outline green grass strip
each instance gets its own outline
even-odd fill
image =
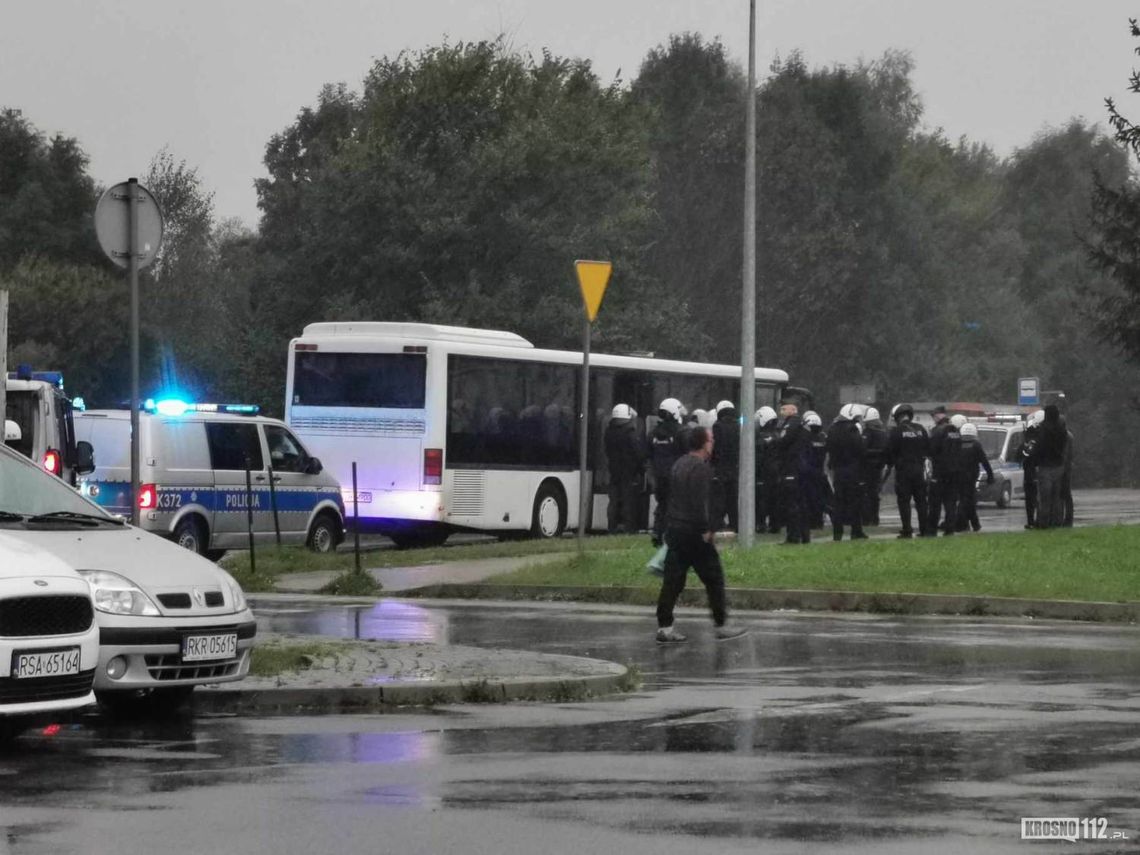
[[[748,550],[725,547],[720,550],[729,587],[850,591],[885,593],[965,594],[1021,598],[1112,602],[1140,602],[1140,526],[1111,526],[1012,533],[964,534],[952,538],[842,542],[821,541],[807,546],[787,547],[765,543]],[[491,584],[571,586],[618,586],[655,587],[660,583],[644,569],[654,550],[640,538],[635,545],[617,546],[526,568],[487,580]]]

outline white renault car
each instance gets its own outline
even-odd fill
[[[247,674],[257,624],[237,582],[218,566],[164,539],[123,523],[10,449],[0,447],[0,542],[7,550],[49,555],[87,580],[100,634],[98,662],[94,672],[94,689],[99,700],[110,708],[160,711],[181,705],[197,685],[239,680]]]

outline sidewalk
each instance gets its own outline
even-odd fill
[[[488,703],[525,700],[566,701],[630,690],[636,681],[627,668],[616,663],[580,657],[436,644],[345,640],[319,636],[290,636],[258,633],[256,646],[262,648],[285,647],[298,644],[319,644],[325,652],[302,671],[285,671],[277,677],[250,676],[239,682],[198,688],[193,695],[196,711],[248,715],[383,711],[394,707],[477,702]]]

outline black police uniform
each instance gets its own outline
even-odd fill
[[[755,493],[756,511],[756,531],[776,533],[782,526],[778,500],[779,480],[779,459],[776,444],[779,434],[775,420],[771,420],[766,426],[757,428],[755,436],[755,459],[756,481]]]
[[[1039,429],[1037,425],[1028,426],[1025,432],[1025,439],[1021,449],[1020,454],[1023,470],[1023,480],[1027,522],[1025,528],[1035,528],[1037,523],[1038,494],[1037,485],[1037,461],[1036,448],[1039,441]]]
[[[924,427],[905,417],[892,427],[888,441],[888,461],[895,471],[895,493],[902,526],[900,536],[905,538],[913,536],[912,519],[912,501],[917,515],[920,536],[927,534],[928,514],[927,505],[926,464],[929,454],[929,437]]]
[[[942,529],[945,535],[953,534],[957,524],[958,492],[957,474],[959,463],[958,449],[960,442],[959,430],[947,419],[934,427],[930,434],[931,444],[932,476],[929,486],[929,495],[927,535],[934,537],[939,529],[939,518],[942,514]]]
[[[851,539],[866,538],[862,525],[860,499],[862,491],[862,482],[865,451],[861,435],[856,422],[841,418],[829,428],[827,444],[828,465],[832,472],[835,497],[832,517],[833,539],[837,541],[842,539],[845,524],[851,526]]]
[[[805,460],[809,442],[809,436],[799,415],[783,418],[779,426],[779,436],[775,443],[778,459],[779,493],[786,529],[785,542],[794,544],[810,542],[810,531],[801,487],[806,468]]]
[[[663,543],[671,485],[671,471],[674,464],[683,452],[678,440],[681,432],[681,425],[667,412],[662,411],[658,422],[649,439],[649,456],[654,478],[654,495],[656,502],[653,524],[653,543],[659,546]]]
[[[863,439],[865,450],[863,470],[862,521],[864,525],[879,525],[880,499],[880,486],[882,482],[883,471],[887,462],[888,435],[881,421],[876,419],[864,422]]]
[[[968,526],[977,532],[981,528],[976,509],[977,493],[976,485],[979,467],[983,468],[987,476],[987,482],[992,484],[994,480],[993,472],[982,445],[975,437],[961,437],[958,451],[959,461],[957,474],[959,503],[957,531],[965,531]]]
[[[604,444],[609,470],[609,505],[607,513],[608,530],[612,532],[635,532],[638,528],[638,498],[641,493],[645,456],[645,450],[637,435],[637,424],[635,419],[613,418],[604,432]]]
[[[808,428],[808,446],[806,456],[807,474],[803,481],[802,490],[804,495],[809,527],[814,529],[823,528],[825,512],[835,513],[832,507],[833,497],[831,487],[825,474],[827,434],[820,425],[813,425]]]
[[[725,514],[728,518],[728,530],[738,531],[738,499],[740,426],[735,407],[727,407],[721,410],[713,427],[714,444],[711,461],[714,473],[713,522],[714,530],[722,528]]]

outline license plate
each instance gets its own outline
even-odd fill
[[[182,650],[182,658],[183,662],[235,658],[237,649],[237,637],[236,633],[219,635],[206,635],[188,636],[183,639]]]
[[[22,679],[44,678],[80,674],[80,647],[74,647],[61,650],[30,652],[25,653],[19,652],[14,653],[11,674],[13,678]]]

